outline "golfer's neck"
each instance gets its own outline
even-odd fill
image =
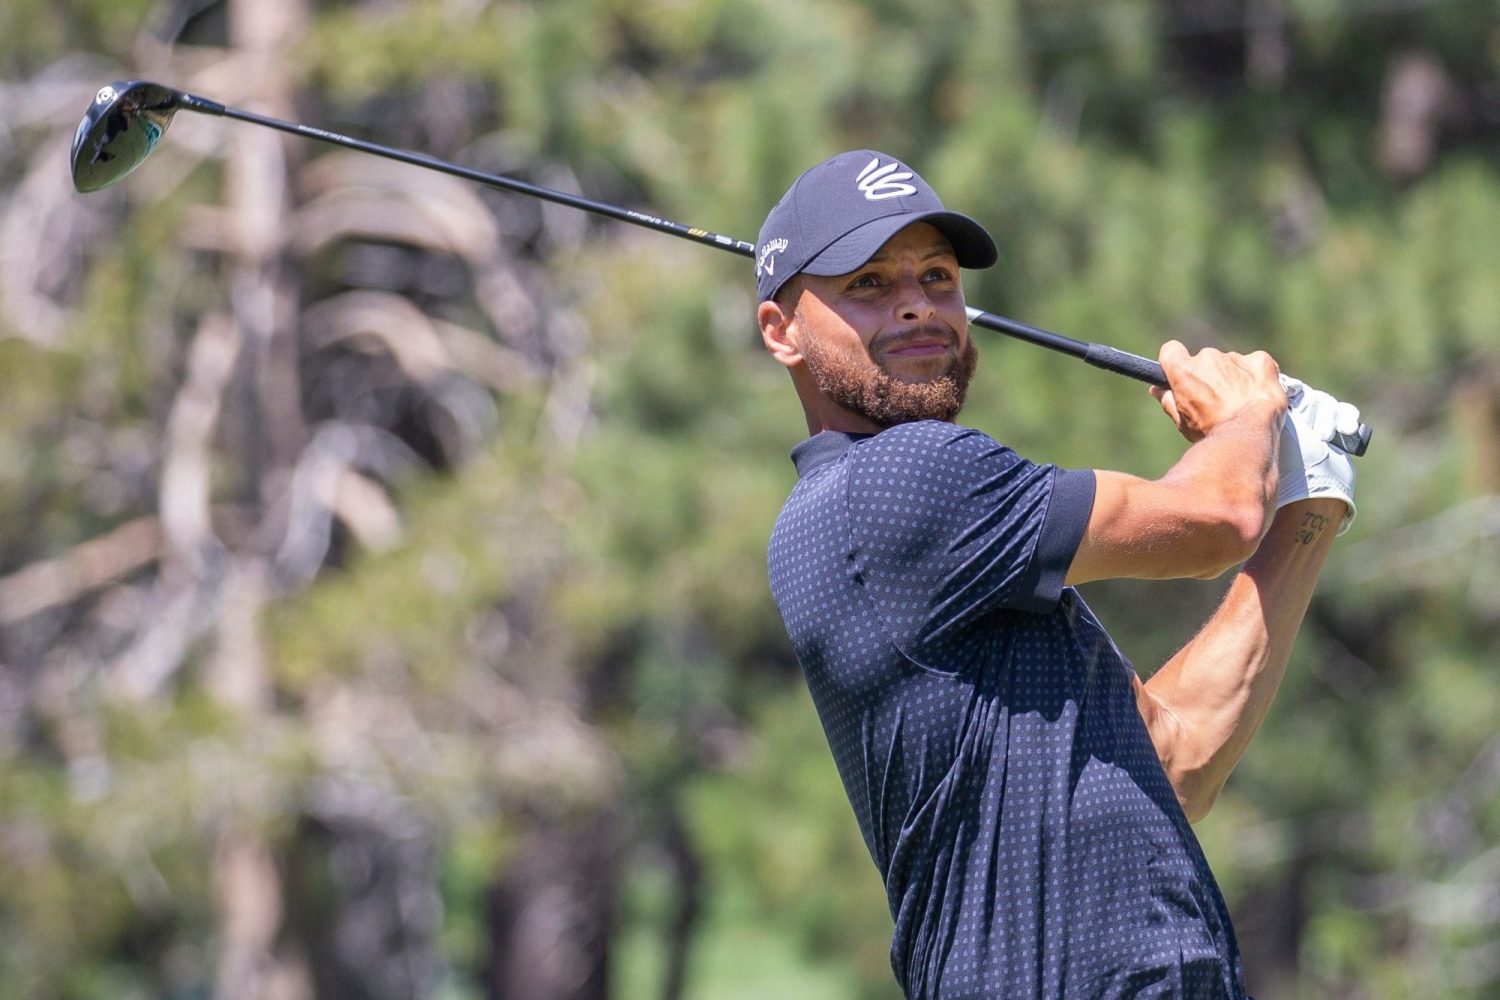
[[[837,404],[820,393],[813,393],[801,397],[810,437],[824,431],[833,431],[857,434],[872,434],[880,432],[883,428],[866,417]]]

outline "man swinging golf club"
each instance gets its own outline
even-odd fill
[[[982,432],[953,424],[978,357],[970,340],[959,268],[986,268],[998,259],[994,241],[973,219],[948,211],[915,171],[891,157],[865,149],[836,156],[804,173],[769,214],[757,243],[758,324],[769,353],[789,370],[812,435],[791,453],[800,479],[776,522],[768,553],[771,584],[866,843],[884,880],[895,925],[890,960],[909,998],[1138,997],[1243,998],[1243,966],[1224,902],[1189,824],[1205,814],[1269,708],[1332,539],[1354,514],[1352,462],[1328,441],[1359,425],[1355,408],[1295,382],[1286,387],[1268,354],[1196,353],[1170,341],[1159,352],[1171,388],[1151,391],[1190,445],[1168,474],[1153,481],[1118,472],[1061,468],[1024,459]],[[1072,587],[1105,578],[1209,578],[1243,562],[1215,615],[1144,684]]]

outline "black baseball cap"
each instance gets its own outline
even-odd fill
[[[987,268],[999,258],[995,243],[983,227],[965,215],[947,211],[929,185],[909,167],[889,155],[870,150],[856,150],[836,155],[804,172],[770,212],[760,232],[756,250],[756,278],[760,302],[771,299],[791,277],[802,272],[823,276],[846,274],[866,263],[896,233],[915,222],[926,222],[937,228],[952,244],[960,267]]]

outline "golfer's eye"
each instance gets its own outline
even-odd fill
[[[949,269],[942,267],[935,267],[924,274],[924,281],[933,282],[952,281],[952,273]]]
[[[879,277],[873,273],[864,273],[853,279],[849,284],[849,288],[868,288],[877,287],[880,283]]]

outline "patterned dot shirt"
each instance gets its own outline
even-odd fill
[[[819,433],[792,451],[800,479],[777,521],[768,552],[772,588],[870,853],[883,877],[895,925],[890,956],[895,974],[909,998],[1243,998],[1241,961],[1223,900],[1161,766],[1135,703],[1130,666],[1065,577],[1093,505],[1094,473],[1030,463],[978,431],[927,420],[871,435]]]

